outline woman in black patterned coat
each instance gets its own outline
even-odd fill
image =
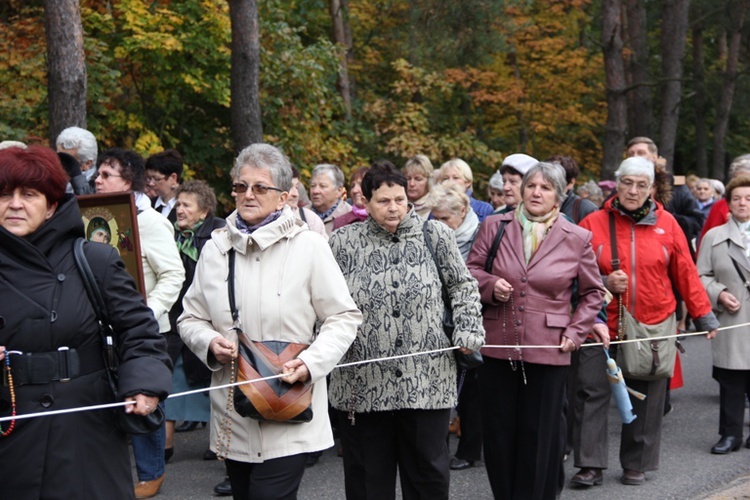
[[[443,303],[437,266],[426,246],[423,228],[425,224],[447,284],[456,324],[453,342],[466,353],[479,349],[485,340],[477,285],[465,266],[451,230],[439,222],[422,220],[407,202],[405,177],[390,162],[377,162],[363,178],[362,187],[370,216],[365,222],[342,228],[331,235],[330,244],[364,319],[357,336],[342,363],[421,352],[451,347],[442,327]],[[456,404],[456,368],[453,351],[448,351],[338,369],[332,372],[329,394],[331,405],[349,415],[341,424],[347,498],[394,498],[397,463],[404,498],[449,498],[449,457],[446,445],[450,408]]]

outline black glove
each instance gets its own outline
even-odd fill
[[[57,152],[58,156],[61,162],[64,169],[71,179],[82,174],[81,168],[80,164],[76,158],[69,154],[61,152]]]

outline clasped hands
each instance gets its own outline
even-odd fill
[[[238,357],[238,348],[237,343],[221,336],[217,336],[210,341],[209,350],[220,364],[225,364]],[[298,381],[305,382],[310,376],[308,368],[301,359],[295,358],[285,363],[282,368],[282,375],[281,380],[287,383],[292,384]]]

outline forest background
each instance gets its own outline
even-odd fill
[[[732,157],[750,152],[750,83],[747,78],[749,46],[745,17],[750,0],[667,0],[662,2],[637,0],[290,0],[3,0],[0,4],[0,140],[49,143],[64,125],[54,121],[61,100],[49,99],[55,88],[51,63],[65,64],[67,53],[51,56],[47,42],[81,33],[84,57],[83,115],[75,124],[93,131],[102,149],[113,146],[132,148],[145,156],[171,147],[183,152],[190,176],[209,180],[228,204],[228,172],[242,141],[231,108],[247,104],[232,98],[232,39],[248,29],[258,43],[256,61],[258,83],[254,90],[258,116],[249,133],[281,147],[306,177],[317,163],[334,163],[347,172],[385,157],[399,166],[416,153],[426,154],[436,166],[453,157],[463,157],[476,173],[476,193],[482,198],[486,182],[507,154],[524,152],[541,159],[557,153],[575,157],[582,169],[581,180],[613,177],[627,138],[644,134],[658,141],[674,172],[724,179]],[[255,23],[231,23],[239,8],[250,9]],[[79,11],[77,26],[58,10],[67,5]]]

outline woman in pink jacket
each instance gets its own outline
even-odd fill
[[[480,371],[485,460],[488,475],[495,498],[514,499],[552,499],[556,496],[559,473],[563,456],[563,444],[559,434],[563,410],[566,374],[570,361],[570,352],[578,349],[592,329],[604,295],[603,285],[590,242],[592,233],[578,227],[560,215],[559,208],[565,198],[565,174],[560,166],[547,163],[538,163],[525,174],[521,189],[522,201],[513,212],[488,218],[480,229],[467,263],[472,275],[478,280],[482,303],[487,345],[510,345],[519,347],[507,348],[486,348],[482,350],[485,362]],[[491,250],[499,230],[503,235],[495,252]],[[531,345],[551,346],[547,348],[523,349]],[[577,303],[571,315],[571,302]]]

